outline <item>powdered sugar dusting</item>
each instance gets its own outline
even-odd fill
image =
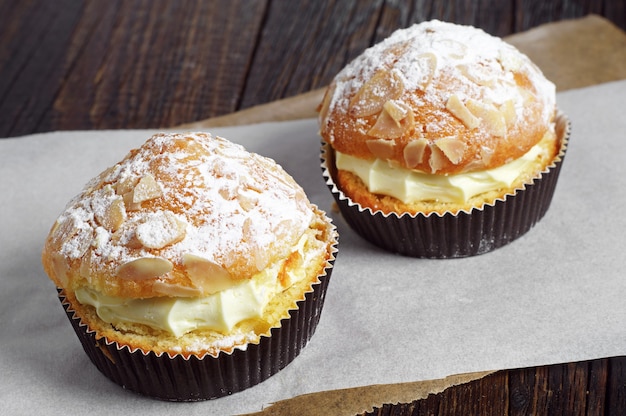
[[[183,254],[193,254],[207,259],[242,277],[253,274],[266,265],[270,256],[280,255],[283,246],[290,250],[307,228],[313,217],[313,212],[303,190],[274,161],[248,152],[242,147],[221,138],[202,133],[187,134],[160,134],[152,137],[141,148],[134,150],[122,161],[89,182],[84,191],[70,202],[64,213],[59,217],[54,235],[62,241],[61,254],[71,259],[80,259],[88,249],[92,268],[115,267],[141,257],[163,257],[180,267]],[[136,203],[132,192],[147,174],[158,184],[154,194],[142,190],[150,199]],[[147,180],[148,188],[156,185]]]
[[[334,80],[334,90],[329,102],[328,114],[336,111],[347,112],[350,98],[379,70],[386,69],[393,72],[403,81],[407,95],[415,95],[415,91],[421,91],[421,100],[443,107],[450,94],[442,93],[440,83],[435,84],[427,82],[433,78],[455,79],[454,93],[462,100],[469,98],[478,99],[499,106],[512,99],[518,116],[522,116],[524,98],[518,89],[514,88],[516,71],[524,73],[534,87],[537,97],[545,101],[545,120],[552,119],[555,103],[555,87],[528,58],[512,46],[499,39],[471,26],[463,26],[434,20],[414,25],[405,29],[398,30],[381,42],[366,50],[343,69]],[[333,141],[332,132],[328,140]],[[329,120],[320,120],[322,124]],[[426,126],[432,130],[435,126]]]

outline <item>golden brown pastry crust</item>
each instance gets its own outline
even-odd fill
[[[511,46],[472,27],[432,21],[395,32],[389,38],[369,49],[344,68],[330,84],[320,108],[320,135],[337,151],[367,160],[377,158],[390,160],[404,167],[429,173],[450,174],[495,168],[521,156],[534,146],[553,125],[555,112],[554,85],[545,79],[536,66],[525,56]]]
[[[243,279],[248,279],[270,264],[288,257],[314,218],[313,209],[301,187],[274,161],[245,151],[242,147],[205,133],[188,134],[157,134],[139,148],[132,151],[120,162],[89,182],[83,192],[71,201],[52,228],[44,246],[42,258],[45,271],[58,286],[72,291],[81,286],[87,286],[107,295],[131,298],[144,298],[162,296],[200,296],[212,293]]]

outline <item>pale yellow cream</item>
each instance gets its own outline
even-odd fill
[[[112,324],[121,322],[142,324],[169,332],[177,337],[197,329],[210,329],[225,333],[231,331],[235,325],[247,319],[261,317],[267,305],[274,296],[285,289],[280,283],[278,276],[284,262],[280,262],[259,273],[250,279],[211,295],[199,298],[183,298],[167,297],[140,299],[132,299],[108,296],[88,288],[80,288],[74,292],[79,303],[93,306],[101,319]],[[289,279],[291,284],[303,279],[307,274],[299,271],[289,272]],[[302,255],[307,236],[301,238],[296,250]],[[305,258],[305,263],[311,259]]]
[[[464,203],[474,196],[489,191],[510,187],[522,171],[540,155],[544,150],[541,145],[537,144],[521,157],[497,168],[480,171],[449,175],[438,175],[405,168],[381,159],[365,160],[335,151],[335,162],[338,169],[348,171],[359,177],[372,193],[392,196],[406,203],[429,201]]]

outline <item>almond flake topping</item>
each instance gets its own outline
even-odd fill
[[[351,99],[349,105],[350,114],[355,117],[364,117],[376,114],[382,111],[384,105],[387,101],[397,99],[403,94],[405,89],[402,81],[396,73],[385,69],[380,69],[368,81],[364,83],[356,94]]]
[[[441,149],[435,145],[430,144],[431,153],[429,161],[429,165],[431,168],[431,173],[434,173],[441,169],[445,164],[446,157]]]
[[[447,51],[449,57],[457,59],[461,59],[465,57],[468,49],[467,45],[457,40],[451,39],[437,39],[435,42],[435,48],[439,47],[440,48]]]
[[[139,203],[150,200],[160,197],[163,194],[159,185],[151,174],[147,173],[142,177],[134,188],[133,192],[132,203]]]
[[[476,66],[469,67],[465,64],[457,65],[457,69],[467,78],[471,81],[478,85],[491,87],[495,86],[495,81],[493,78],[489,77],[485,70],[480,66]]]
[[[118,195],[124,195],[129,193],[132,192],[136,185],[138,181],[138,178],[134,177],[128,177],[123,179],[122,179],[116,184],[116,188],[115,190]]]
[[[162,258],[152,257],[145,257],[136,259],[123,264],[117,269],[117,276],[123,279],[136,281],[152,279],[162,276],[173,270],[173,264],[168,260]]]
[[[59,239],[62,243],[62,253],[74,259],[81,258],[89,248],[93,240],[93,230],[88,228],[82,228],[81,226],[80,219],[76,216],[70,216],[63,221],[55,223],[53,234],[55,239]]]
[[[187,253],[183,255],[183,264],[187,272],[188,277],[196,287],[201,289],[206,293],[215,293],[233,285],[233,282],[228,271],[216,263],[203,257]]]
[[[405,162],[407,167],[412,168],[423,162],[426,147],[428,146],[428,141],[424,138],[419,138],[419,139],[411,141],[405,146],[403,153]]]
[[[395,101],[388,101],[383,105],[383,109],[379,115],[375,124],[366,134],[373,137],[391,139],[400,137],[414,128],[414,117],[412,109],[405,104]]]
[[[446,104],[446,108],[456,117],[469,129],[473,129],[479,126],[480,120],[474,115],[470,111],[466,106],[460,99],[456,94],[450,96]]]
[[[386,111],[396,123],[400,127],[400,121],[404,119],[408,116],[410,111],[412,114],[411,108],[404,104],[391,100],[386,102],[383,106],[384,111]]]
[[[478,101],[470,99],[466,104],[469,111],[477,117],[481,119],[487,131],[491,134],[498,137],[504,137],[506,133],[506,122],[504,116],[495,106],[482,103]]]
[[[177,242],[182,241],[185,236],[186,228],[186,223],[180,220],[171,211],[159,211],[149,216],[146,220],[138,225],[135,232],[138,240],[144,247],[155,249],[160,249]]]
[[[517,115],[514,102],[511,98],[502,104],[500,108],[500,112],[501,112],[504,118],[507,127],[510,128],[516,123],[517,119]]]
[[[427,52],[418,56],[417,59],[418,63],[422,62],[426,63],[428,70],[427,75],[423,77],[423,78],[417,87],[418,89],[425,90],[433,79],[437,66],[437,56],[433,53]]]
[[[99,211],[94,210],[97,221],[105,228],[110,231],[115,231],[122,225],[126,218],[126,211],[123,198],[119,196],[116,196],[100,215]]]
[[[467,148],[466,144],[455,137],[445,137],[438,139],[434,142],[435,144],[453,164],[458,164],[462,159],[465,152]]]

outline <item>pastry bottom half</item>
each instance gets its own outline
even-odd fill
[[[320,318],[337,250],[337,236],[335,227],[329,223],[324,226],[324,238],[327,245],[327,257],[307,267],[308,276],[276,296],[268,305],[262,319],[252,320],[236,326],[231,334],[221,334],[209,331],[188,333],[177,339],[170,339],[160,331],[151,332],[149,328],[118,328],[99,319],[93,307],[80,304],[73,295],[61,288],[57,288],[59,299],[87,355],[99,371],[114,382],[129,390],[159,399],[171,401],[197,401],[217,398],[244,390],[265,380],[289,364],[306,345],[314,333]]]
[[[325,180],[345,220],[355,232],[368,241],[388,251],[407,256],[425,258],[449,258],[466,257],[490,252],[515,240],[530,230],[546,213],[551,203],[567,148],[570,132],[570,123],[566,116],[559,111],[556,120],[557,153],[554,159],[536,171],[524,174],[511,188],[487,193],[474,197],[465,205],[437,203],[433,202],[405,204],[393,197],[371,194],[361,180],[349,172],[338,172],[334,164],[333,150],[327,143],[322,144],[321,165]]]

